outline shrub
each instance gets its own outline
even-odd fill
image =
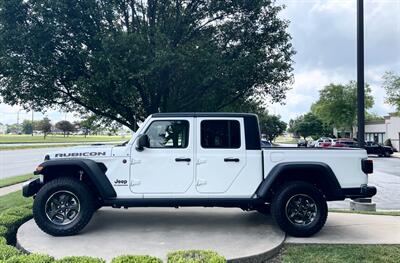
[[[167,262],[170,263],[222,263],[226,262],[226,259],[215,252],[211,251],[193,250],[189,250],[187,251],[179,251],[173,252],[168,254],[168,258]]]
[[[21,218],[28,218],[32,217],[32,211],[29,207],[21,206],[22,207],[18,207],[10,208],[4,211],[2,214],[17,216]]]
[[[28,220],[32,217],[32,213],[30,209],[25,207],[14,207],[16,208],[11,208],[6,210],[0,214],[0,236],[4,236],[10,244],[14,244],[15,242],[15,238],[17,230],[21,224],[22,224]],[[6,228],[5,232],[4,228]]]
[[[12,246],[4,244],[0,244],[0,262],[2,262],[4,260],[11,258],[11,257],[20,255],[21,253],[19,250]]]
[[[18,216],[5,214],[6,213],[2,213],[1,215],[0,213],[0,226],[3,226],[7,228],[8,230],[11,226],[12,228],[16,223],[20,221],[20,218]]]
[[[7,241],[5,237],[1,236],[0,239],[0,247],[2,245],[6,245],[7,243]]]
[[[14,256],[6,260],[5,263],[52,263],[56,260],[52,257],[47,255],[37,254],[31,254],[27,255],[24,255]]]
[[[162,260],[158,258],[149,256],[140,256],[126,255],[122,255],[124,256],[119,256],[115,258],[110,262],[113,263],[162,263]]]
[[[5,226],[1,226],[0,224],[0,237],[6,237],[7,235],[8,230],[7,229]]]
[[[102,259],[85,256],[71,256],[67,257],[65,257],[62,259],[54,261],[57,263],[105,263],[105,260]]]

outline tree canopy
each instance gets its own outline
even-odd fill
[[[42,132],[44,136],[45,139],[47,135],[47,134],[51,132],[51,129],[52,127],[50,119],[46,117],[43,118],[43,119],[37,122],[37,126],[36,128]]]
[[[259,122],[261,133],[265,135],[267,140],[271,142],[278,136],[282,134],[286,130],[287,124],[280,119],[280,116],[274,115],[269,115],[268,112],[263,112],[265,113],[258,114],[259,118]]]
[[[162,111],[222,111],[234,105],[244,105],[250,97],[264,98],[269,97],[274,103],[283,100],[292,80],[292,57],[294,53],[287,30],[288,23],[277,16],[283,7],[276,4],[274,0],[230,1],[202,0],[150,0],[146,1],[132,0],[8,0],[0,2],[0,94],[6,103],[19,105],[39,111],[48,108],[59,108],[72,111],[91,112],[134,128],[136,121],[152,113]]]
[[[64,120],[57,122],[55,125],[55,127],[63,132],[64,138],[67,133],[67,135],[71,132],[77,131],[74,125],[70,122],[66,120]]]
[[[398,112],[400,113],[400,75],[396,75],[395,73],[391,72],[386,72],[383,77],[384,81],[384,83],[383,87],[385,88],[386,94],[386,101],[390,104],[396,107]]]
[[[312,113],[314,114],[325,123],[327,123],[339,129],[343,129],[351,131],[353,126],[356,124],[357,116],[357,87],[356,82],[352,81],[345,85],[339,84],[331,84],[320,90],[320,95],[318,101],[313,104],[311,108]],[[366,84],[365,91],[365,109],[368,109],[372,107],[374,102],[371,93],[371,88]]]
[[[321,136],[326,135],[327,131],[326,126],[318,117],[311,112],[308,113],[300,116],[295,119],[290,121],[290,124],[289,131],[301,136],[305,139],[308,137],[312,137],[316,139]],[[332,132],[331,130],[330,133]]]

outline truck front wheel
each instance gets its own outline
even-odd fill
[[[292,236],[299,237],[308,237],[318,232],[324,225],[326,221],[328,212],[326,200],[321,192],[317,188],[310,184],[296,181],[284,185],[278,192],[272,201],[271,208],[271,212],[274,219],[281,229]]]
[[[92,193],[84,183],[72,178],[66,177],[62,177],[53,180],[44,185],[37,194],[33,206],[33,214],[36,224],[45,232],[54,236],[61,236],[74,235],[84,228],[90,220],[95,210],[96,201]]]

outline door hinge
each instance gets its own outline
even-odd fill
[[[132,166],[133,164],[137,164],[141,163],[141,160],[139,159],[132,159],[131,162]]]
[[[197,182],[196,186],[197,184],[197,186],[206,185],[207,183],[207,181],[202,179],[198,179]]]
[[[197,160],[196,164],[199,165],[207,162],[206,159],[197,159]]]
[[[141,181],[140,180],[132,179],[130,183],[130,186],[134,186],[142,184],[141,183]]]

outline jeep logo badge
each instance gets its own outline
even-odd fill
[[[127,185],[127,182],[129,181],[125,180],[116,179],[114,182],[114,185],[117,186],[123,186]]]

